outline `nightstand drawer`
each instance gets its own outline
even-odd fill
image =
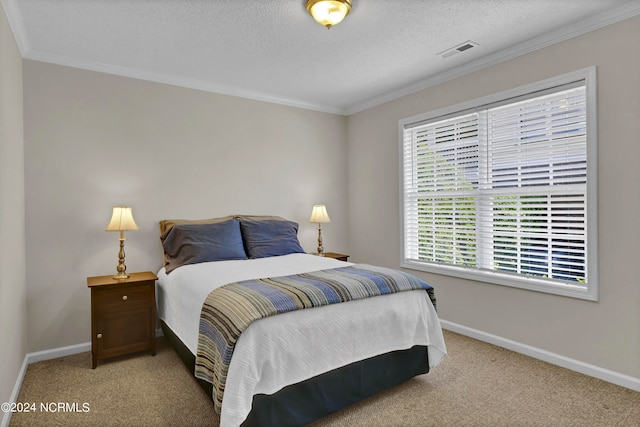
[[[95,291],[96,307],[100,311],[109,311],[107,312],[127,310],[137,307],[145,307],[152,303],[153,296],[150,290],[150,285],[140,285],[120,286],[116,286],[103,289],[98,289]]]

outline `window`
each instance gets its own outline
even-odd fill
[[[591,68],[543,82],[400,121],[402,153],[402,183],[403,267],[411,268],[597,301],[596,214],[596,166],[595,69]]]

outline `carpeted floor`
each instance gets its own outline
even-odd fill
[[[430,372],[314,423],[312,427],[403,426],[640,426],[640,393],[626,389],[450,332],[444,331],[449,354],[441,364]],[[35,412],[14,413],[9,426],[217,426],[220,420],[213,410],[211,402],[164,339],[159,338],[157,355],[140,354],[100,362],[97,369],[92,370],[90,352],[29,365],[18,400],[19,404],[35,404]]]

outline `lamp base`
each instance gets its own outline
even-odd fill
[[[317,255],[320,256],[324,256],[323,242],[322,240],[321,229],[321,225],[322,224],[318,223],[318,238]]]
[[[124,241],[126,240],[123,235],[123,231],[122,231],[119,239],[120,247],[118,256],[119,262],[117,268],[116,267],[117,273],[111,277],[115,280],[122,280],[126,279],[130,277],[126,272],[125,258],[124,245]]]

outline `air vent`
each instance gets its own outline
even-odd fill
[[[448,58],[452,56],[478,46],[478,44],[474,42],[470,41],[466,41],[466,42],[452,48],[451,48],[437,54],[443,58]]]

